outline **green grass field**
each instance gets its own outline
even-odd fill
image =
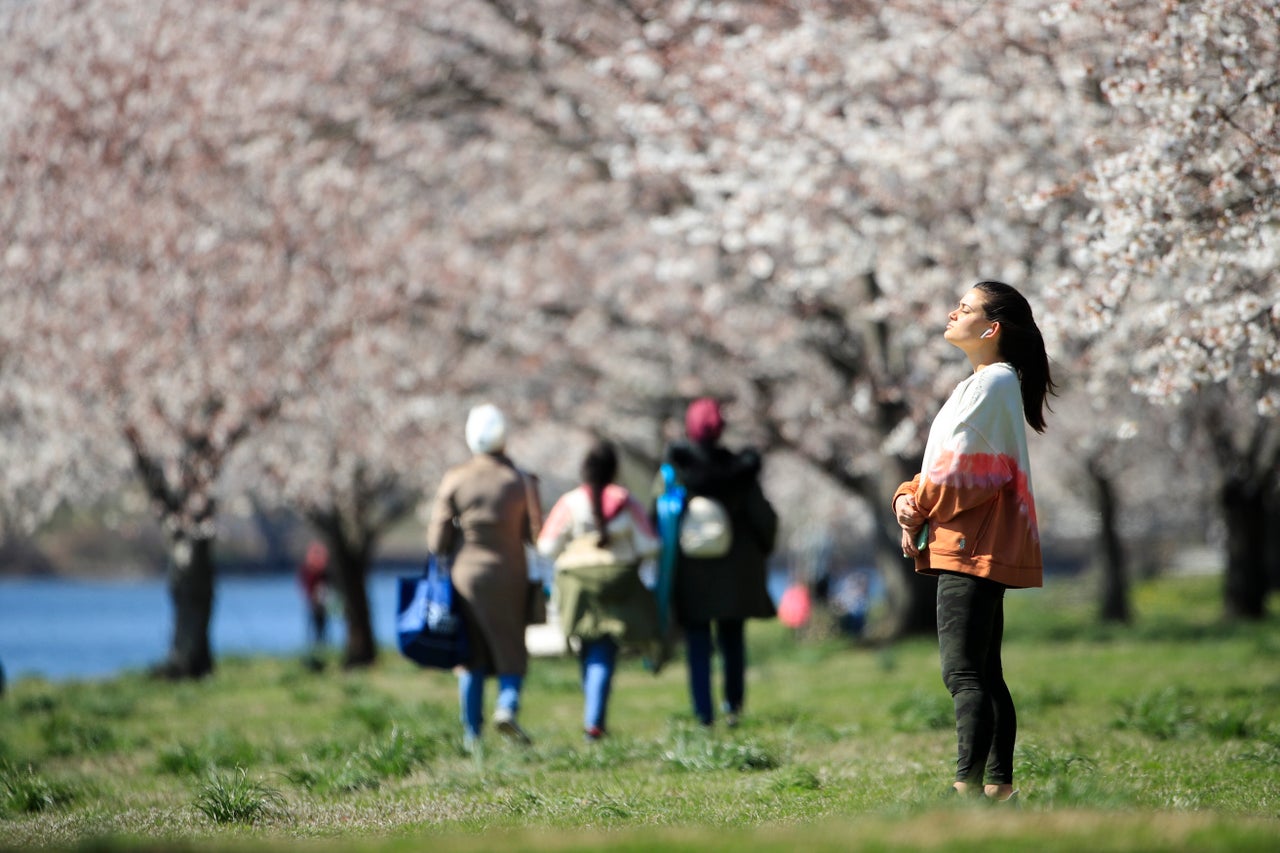
[[[297,661],[222,659],[215,676],[200,683],[166,684],[131,675],[103,682],[55,685],[31,679],[16,682],[0,702],[0,848],[108,850],[319,849],[371,851],[454,850],[956,850],[1277,850],[1280,835],[1280,617],[1252,625],[1221,625],[1218,580],[1182,577],[1144,584],[1135,591],[1136,624],[1126,629],[1097,626],[1087,587],[1069,582],[1008,595],[1005,670],[1019,709],[1018,808],[944,798],[955,762],[951,707],[937,671],[936,644],[924,638],[881,649],[854,647],[837,639],[796,641],[781,625],[759,622],[749,626],[748,711],[739,729],[705,731],[691,722],[680,663],[653,677],[635,661],[625,661],[614,689],[608,740],[590,746],[582,741],[576,664],[567,659],[533,660],[521,719],[536,741],[526,750],[489,736],[480,755],[463,751],[452,676],[416,669],[389,650],[372,671],[310,673]]]

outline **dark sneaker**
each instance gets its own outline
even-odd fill
[[[508,738],[523,745],[529,745],[533,742],[528,735],[519,725],[513,712],[506,709],[498,709],[494,714],[493,721],[496,730]]]
[[[587,742],[596,742],[604,738],[606,733],[603,728],[597,726],[593,726],[585,730],[584,735]]]

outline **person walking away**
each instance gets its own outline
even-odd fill
[[[552,508],[537,543],[538,552],[555,561],[555,596],[567,640],[576,641],[584,699],[583,723],[586,740],[595,742],[606,735],[608,706],[619,651],[630,647],[653,653],[659,639],[655,599],[639,578],[640,563],[656,555],[660,544],[643,507],[628,490],[614,482],[619,465],[614,444],[601,439],[590,448],[580,466],[581,485],[561,497]]]
[[[727,726],[736,726],[744,707],[746,670],[745,621],[754,618],[772,618],[777,614],[767,588],[766,560],[776,543],[778,516],[761,488],[762,458],[753,447],[735,452],[720,444],[725,422],[720,404],[710,397],[695,399],[686,410],[685,424],[687,439],[670,444],[664,458],[687,493],[686,512],[696,497],[708,498],[723,507],[729,521],[729,549],[720,556],[698,557],[681,550],[677,553],[673,584],[673,610],[684,636],[691,698],[695,717],[705,726],[713,725],[715,717],[712,696],[712,657],[718,650],[723,670],[723,710]]]
[[[974,372],[957,386],[931,425],[920,475],[898,487],[891,503],[901,530],[902,554],[914,558],[916,572],[937,575],[937,617],[942,676],[954,700],[957,737],[956,791],[1006,801],[1015,797],[1013,759],[1017,726],[1016,708],[1001,669],[1005,590],[1042,586],[1043,565],[1023,419],[1038,432],[1044,432],[1046,396],[1055,392],[1043,339],[1026,298],[1006,283],[982,280],[966,293],[949,316],[943,338],[966,354]]]
[[[427,531],[427,545],[431,552],[451,562],[451,574],[468,632],[470,658],[456,670],[465,744],[472,749],[482,735],[485,682],[489,675],[497,678],[498,694],[492,720],[497,731],[524,745],[532,742],[518,721],[523,680],[527,672],[528,656],[525,640],[525,620],[528,579],[525,544],[533,542],[536,522],[541,516],[529,475],[519,469],[505,453],[507,430],[505,418],[498,408],[488,403],[471,409],[464,429],[472,458],[446,472],[434,498]]]
[[[330,588],[329,557],[326,547],[319,542],[312,542],[308,547],[303,560],[298,569],[298,577],[307,611],[309,648],[306,664],[317,671],[323,667],[328,624]]]

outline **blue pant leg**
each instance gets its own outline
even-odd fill
[[[605,730],[608,704],[615,667],[618,646],[615,641],[609,637],[583,644],[581,655],[582,659],[582,674],[584,697],[584,728],[588,730],[595,728]]]
[[[496,709],[509,711],[514,715],[519,711],[523,677],[516,674],[499,674],[498,679],[499,691],[496,703]]]
[[[458,679],[461,719],[464,729],[464,735],[470,739],[479,738],[483,721],[483,709],[484,677],[482,672],[464,669],[459,671]]]
[[[690,690],[694,713],[698,720],[705,725],[710,725],[714,719],[711,691],[711,657],[712,651],[711,628],[709,622],[700,624],[684,626],[685,646]]]

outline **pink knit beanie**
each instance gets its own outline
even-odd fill
[[[705,397],[694,400],[688,407],[685,418],[686,433],[691,440],[703,444],[711,444],[719,439],[724,429],[724,419],[719,403],[712,398]]]

